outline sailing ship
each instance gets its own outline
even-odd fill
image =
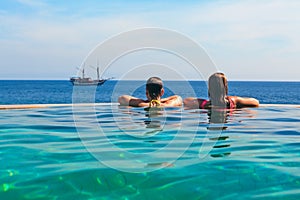
[[[112,78],[108,78],[106,79],[100,78],[99,67],[97,67],[97,78],[98,79],[94,80],[90,77],[85,77],[85,72],[83,67],[82,72],[82,76],[80,77],[71,77],[70,80],[73,85],[80,86],[85,86],[98,85],[102,85],[108,80]]]

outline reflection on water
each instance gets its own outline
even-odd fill
[[[162,119],[160,118],[164,116],[164,112],[163,108],[161,109],[150,109],[147,111],[146,112],[145,116],[148,117],[148,118],[144,120],[145,126],[148,129],[150,129],[150,131],[145,133],[147,134],[145,135],[153,135],[158,133],[163,130],[163,123],[165,123],[161,121]]]
[[[2,110],[0,117],[0,199],[160,199],[243,199],[297,199],[300,195],[300,178],[299,174],[300,164],[300,116],[299,109],[284,107],[272,107],[243,109],[230,112],[212,112],[205,110],[186,110],[179,108],[168,108],[157,113],[150,113],[140,108],[120,108],[116,106],[99,106],[92,110],[85,108],[78,109],[77,118],[69,107],[45,109],[13,110]],[[142,169],[139,173],[123,172],[127,170]],[[73,118],[77,119],[76,127]]]
[[[207,111],[208,120],[207,129],[207,136],[209,140],[214,141],[213,149],[210,153],[211,158],[212,157],[222,157],[231,155],[230,148],[231,146],[229,134],[231,130],[229,129],[234,128],[236,128],[242,121],[237,119],[239,119],[242,114],[244,119],[245,118],[255,118],[256,113],[254,110],[242,109],[211,109]],[[234,122],[236,126],[231,126],[232,122]]]
[[[208,133],[219,131],[219,136],[215,137],[210,137],[209,139],[216,142],[215,143],[213,147],[213,148],[217,150],[211,152],[210,155],[212,157],[221,157],[228,156],[231,154],[228,147],[232,146],[225,140],[229,139],[229,136],[224,135],[223,131],[227,129],[229,127],[227,126],[226,126],[229,115],[233,115],[234,110],[224,109],[210,109],[212,110],[208,110],[208,125],[207,130],[208,128]],[[218,153],[218,150],[221,151],[221,153]]]

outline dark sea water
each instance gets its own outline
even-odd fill
[[[0,104],[33,104],[72,103],[73,86],[69,81],[61,80],[8,80],[0,80]],[[239,81],[231,81],[229,84],[229,95],[233,95],[257,98],[262,104],[300,104],[300,82],[283,82]],[[119,95],[128,94],[136,96],[140,98],[145,98],[145,81],[121,81],[111,80],[113,81],[108,81],[103,85],[96,88],[87,86],[82,86],[81,90],[89,91],[95,94],[95,102],[99,103],[104,102],[116,102]],[[202,81],[192,81],[188,82],[180,81],[165,81],[165,96],[171,95],[175,93],[182,96],[184,98],[190,96],[195,96],[203,98],[207,98],[207,90],[206,83]]]

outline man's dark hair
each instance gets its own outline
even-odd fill
[[[163,87],[163,83],[161,79],[158,77],[152,77],[148,79],[146,85],[146,90],[148,91],[149,95],[151,98],[152,99],[157,99],[159,96]]]

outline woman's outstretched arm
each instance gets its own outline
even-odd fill
[[[250,107],[258,107],[259,105],[259,101],[257,99],[253,98],[244,97],[234,96],[230,96],[230,97],[235,103],[237,108]]]

